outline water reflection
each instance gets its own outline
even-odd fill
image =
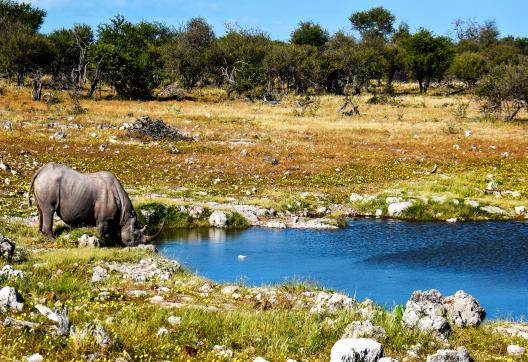
[[[383,304],[405,303],[413,290],[436,288],[445,294],[451,294],[460,289],[464,289],[479,299],[489,311],[489,316],[514,317],[518,319],[528,313],[528,222],[491,222],[454,224],[436,223],[415,223],[375,220],[359,220],[351,223],[349,228],[337,231],[328,231],[251,229],[243,231],[228,231],[220,229],[202,229],[165,231],[157,246],[162,254],[180,261],[188,268],[214,280],[232,282],[243,278],[247,283],[257,285],[262,284],[279,283],[292,278],[314,280],[327,287],[337,289],[362,298],[369,297]],[[248,258],[243,261],[238,260],[238,255],[244,255]]]

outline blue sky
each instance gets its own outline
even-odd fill
[[[480,21],[495,19],[502,35],[528,36],[528,27],[524,19],[528,10],[528,0],[443,0],[439,1],[415,0],[381,0],[377,1],[361,0],[306,0],[302,1],[282,0],[184,0],[84,0],[26,0],[46,10],[48,15],[42,29],[45,33],[60,27],[69,27],[76,23],[85,23],[95,26],[118,14],[124,15],[127,19],[134,21],[144,20],[165,22],[170,25],[179,26],[192,17],[201,16],[214,26],[216,33],[222,35],[225,22],[234,22],[244,27],[258,28],[267,32],[275,39],[287,40],[292,30],[302,20],[312,20],[320,23],[330,31],[350,30],[348,18],[352,12],[382,5],[392,11],[397,16],[397,22],[406,21],[413,30],[423,26],[428,28],[440,35],[449,35],[452,29],[452,21],[457,18],[470,18]]]

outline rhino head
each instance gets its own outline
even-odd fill
[[[163,228],[163,223],[157,232],[153,235],[146,235],[144,234],[146,227],[140,228],[136,216],[129,218],[121,228],[121,239],[123,243],[127,246],[135,246],[148,243],[154,240],[161,232]]]

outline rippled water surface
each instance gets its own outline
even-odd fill
[[[504,317],[522,319],[528,315],[528,222],[483,222],[450,224],[442,223],[417,223],[375,220],[351,221],[348,228],[334,231],[276,230],[254,228],[243,231],[227,231],[217,229],[179,230],[163,235],[157,246],[163,255],[180,261],[188,269],[219,282],[231,282],[243,280],[250,285],[272,284],[292,280],[310,280],[326,287],[342,291],[361,299],[368,297],[389,307],[395,304],[403,304],[414,290],[436,288],[446,295],[462,289],[473,295],[483,304],[491,318]],[[238,255],[248,256],[244,261],[238,260]]]

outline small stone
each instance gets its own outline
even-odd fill
[[[456,218],[450,218],[445,221],[448,223],[457,223],[458,221],[458,219]]]
[[[383,210],[381,209],[376,209],[375,214],[376,218],[381,218],[383,215]]]
[[[247,149],[243,149],[240,153],[240,156],[244,157],[248,156],[249,153],[248,153]]]
[[[162,303],[164,302],[164,298],[161,296],[155,296],[151,298],[150,297],[150,302],[153,304],[157,304]]]
[[[92,283],[97,283],[104,280],[108,279],[109,277],[108,271],[100,266],[96,266],[93,270],[92,279],[91,278]]]
[[[156,336],[159,338],[160,337],[162,337],[168,335],[169,332],[167,328],[163,327],[161,327],[157,332]]]
[[[456,350],[439,350],[433,355],[429,355],[427,358],[427,362],[471,362],[473,361],[470,356],[469,353],[465,347],[461,347]]]
[[[525,354],[526,350],[524,347],[514,344],[510,344],[507,348],[507,352],[509,355],[513,355],[516,356]]]
[[[409,201],[403,201],[405,202],[400,202],[389,204],[388,209],[388,215],[391,217],[401,217],[403,214],[405,210],[406,210],[413,205],[413,202]]]
[[[223,346],[219,345],[215,345],[214,347],[213,345],[213,352],[214,352],[219,356],[223,358],[232,358],[234,355],[233,351],[229,349],[227,349]]]
[[[259,356],[255,358],[254,357],[253,362],[269,362],[269,361],[262,357]]]
[[[237,286],[227,286],[221,289],[221,293],[225,295],[231,295],[239,290]]]
[[[203,285],[199,288],[199,292],[204,293],[208,293],[212,291],[213,289],[210,284],[207,283]]]
[[[4,120],[3,123],[3,129],[7,131],[11,131],[12,129],[12,125],[11,121],[7,120]]]
[[[170,325],[173,326],[180,324],[182,321],[182,317],[172,315],[170,316],[169,316],[167,320]]]
[[[11,280],[20,279],[24,278],[24,272],[15,269],[10,265],[6,265],[1,269],[0,270],[0,280],[3,279]]]
[[[379,358],[378,362],[398,362],[398,360],[394,358],[390,357],[384,357],[380,359]]]
[[[352,193],[350,196],[350,202],[356,202],[363,201],[364,197],[361,195],[356,193]]]
[[[7,238],[0,234],[0,258],[3,258],[7,260],[11,260],[13,257],[15,253],[15,243],[11,240]]]
[[[44,361],[44,357],[40,354],[39,353],[35,353],[35,354],[25,357],[25,361],[28,362],[40,362]]]
[[[465,204],[474,208],[476,208],[480,206],[480,205],[477,201],[473,200],[464,200],[464,204]]]
[[[522,215],[526,214],[526,206],[517,206],[513,209],[515,210],[515,214],[518,215]]]
[[[78,246],[80,247],[95,248],[100,247],[101,244],[99,239],[97,237],[88,235],[87,234],[83,234],[77,241]]]
[[[351,323],[346,327],[342,338],[371,338],[377,340],[381,340],[386,336],[386,332],[382,327],[373,325],[369,319],[365,321],[355,321]]]

